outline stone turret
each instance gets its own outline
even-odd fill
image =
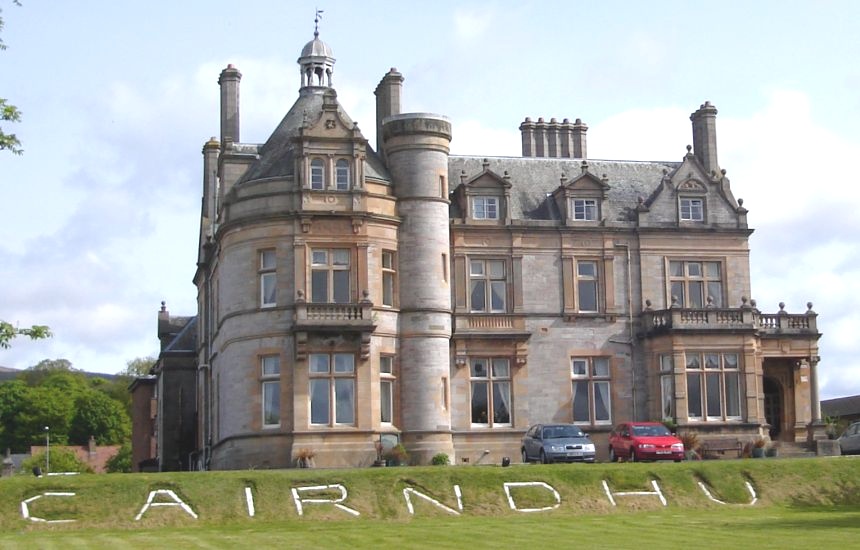
[[[450,368],[451,294],[448,276],[450,245],[447,191],[448,157],[452,126],[446,117],[421,112],[391,116],[383,121],[383,137],[384,149],[398,202],[398,215],[403,219],[399,229],[398,242],[400,277],[400,345],[402,386],[401,391],[402,430],[404,443],[415,461],[426,464],[437,453],[454,454],[451,432],[450,406],[442,401],[448,393]]]

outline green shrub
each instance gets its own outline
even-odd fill
[[[438,453],[432,457],[431,462],[432,465],[449,465],[450,463],[449,456],[445,453]]]
[[[93,473],[92,468],[78,458],[76,454],[71,450],[58,448],[56,450],[52,448],[50,452],[50,472],[66,472]],[[46,473],[46,452],[40,452],[21,462],[21,473],[28,474],[32,473],[34,467],[39,467],[45,475]]]

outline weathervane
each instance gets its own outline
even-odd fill
[[[321,10],[317,8],[315,12],[315,26],[314,37],[317,38],[319,34],[318,27],[319,22],[322,17],[322,14],[324,10]]]

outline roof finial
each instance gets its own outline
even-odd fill
[[[319,22],[322,17],[322,14],[324,10],[321,10],[317,8],[315,12],[315,21],[314,19],[315,24],[314,37],[317,38],[319,34],[318,26]]]

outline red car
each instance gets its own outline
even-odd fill
[[[614,428],[609,437],[609,453],[611,462],[616,462],[620,457],[631,461],[650,460],[673,460],[678,463],[685,458],[683,443],[662,424],[657,422],[629,422],[620,424]]]

